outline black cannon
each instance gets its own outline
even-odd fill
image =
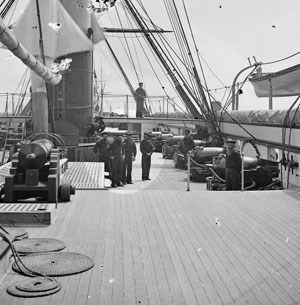
[[[155,152],[162,152],[162,148],[163,144],[166,140],[168,138],[173,136],[172,134],[168,133],[162,133],[162,134],[157,136],[153,141],[153,145],[154,145]]]
[[[211,161],[213,156],[215,156],[222,152],[223,150],[218,147],[205,147],[206,144],[207,146],[207,142],[202,140],[194,140],[194,144],[195,146],[193,150],[192,151],[193,160],[196,160],[197,163],[199,163],[203,164],[208,161]],[[185,156],[182,152],[182,147],[179,145],[178,149],[175,152],[173,157],[176,169],[177,168],[186,169],[187,167],[187,156]]]
[[[183,136],[176,136],[170,135],[170,136],[166,138],[163,142],[162,149],[162,154],[163,158],[172,159],[175,151],[175,147],[178,147],[180,143],[183,138]]]
[[[220,154],[225,152],[225,148],[223,147],[210,147],[198,146],[193,149],[190,156],[191,157],[190,172],[190,177],[192,181],[201,182],[205,182],[207,177],[211,176],[211,173],[206,165],[212,163],[214,158],[218,156]]]
[[[12,159],[12,163],[9,174],[5,178],[5,184],[4,188],[5,202],[15,202],[20,199],[37,198],[41,198],[51,203],[57,203],[59,199],[63,201],[70,201],[70,195],[75,193],[75,189],[71,185],[70,181],[62,179],[62,176],[68,166],[68,160],[63,157],[63,151],[59,149],[54,148],[54,144],[49,139],[40,139],[21,145],[19,151],[14,154]]]
[[[278,180],[278,176],[279,172],[278,163],[276,162],[265,160],[258,158],[244,156],[244,190],[254,190],[271,189],[279,187]],[[210,165],[207,165],[211,173],[210,177],[207,180],[207,190],[225,190],[225,158],[223,157],[219,159],[216,159],[214,163]]]

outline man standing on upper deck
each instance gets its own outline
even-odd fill
[[[137,88],[135,92],[136,108],[136,115],[137,119],[139,116],[140,118],[143,117],[144,105],[145,100],[146,96],[146,92],[145,91],[142,87],[143,87],[143,83],[141,81],[139,84],[139,88]]]
[[[151,141],[150,135],[148,133],[144,133],[144,139],[141,141],[140,146],[140,150],[142,154],[142,179],[143,181],[148,180],[152,180],[149,178],[149,174],[151,165],[151,157],[154,150],[154,147]]]
[[[225,159],[226,165],[225,176],[226,184],[226,190],[239,190],[240,188],[240,182],[241,162],[241,158],[240,154],[236,151],[234,151],[236,141],[232,140],[227,140],[226,153]]]
[[[133,135],[130,133],[126,133],[126,138],[123,144],[123,152],[124,156],[123,167],[123,183],[126,184],[133,184],[132,179],[132,165],[134,160],[135,162],[135,159],[137,152],[136,146],[131,137]]]

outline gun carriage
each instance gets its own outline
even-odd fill
[[[50,203],[57,203],[59,199],[63,201],[70,201],[70,194],[75,194],[75,189],[71,185],[70,180],[63,180],[63,175],[68,167],[68,160],[65,156],[65,150],[54,145],[58,140],[62,145],[60,137],[47,134],[44,138],[34,139],[40,136],[33,135],[28,143],[22,144],[19,150],[13,156],[11,166],[9,173],[5,178],[4,193],[4,198],[5,202],[16,202],[20,199],[37,198],[48,201]],[[49,137],[53,137],[54,141],[49,140]]]

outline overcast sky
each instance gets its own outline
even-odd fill
[[[184,0],[189,16],[191,25],[199,53],[208,65],[202,62],[209,89],[219,89],[212,91],[220,101],[224,93],[223,85],[230,86],[236,74],[248,64],[248,56],[253,64],[253,55],[259,61],[266,63],[276,61],[296,53],[300,51],[300,42],[299,38],[300,26],[300,0]],[[164,75],[157,70],[160,82],[156,78],[142,52],[138,50],[137,39],[133,39],[128,36],[126,40],[120,35],[107,35],[108,40],[115,49],[115,53],[119,58],[133,86],[137,87],[138,78],[144,80],[148,95],[164,95],[161,84],[165,87],[168,93],[173,96],[174,92]],[[105,91],[109,93],[129,94],[129,91],[107,51],[104,42],[100,42],[95,48],[95,61],[98,81],[101,77],[101,66],[102,68],[102,79],[105,83]],[[25,69],[23,64],[13,58],[8,51],[0,50],[0,92],[14,92]],[[143,4],[154,22],[159,26],[167,30],[171,29],[165,10],[163,0],[142,0]],[[244,94],[240,96],[240,109],[267,109],[268,105],[267,99],[256,99],[252,86],[248,84],[243,88]],[[116,18],[116,12],[122,12],[122,6],[117,2],[117,11],[114,7],[109,13],[99,19],[101,26],[114,27],[120,27]],[[273,72],[299,63],[300,54],[277,64],[263,66],[263,72]],[[136,72],[130,64],[122,46],[128,44],[133,48],[133,40],[136,46],[132,56],[136,64]],[[287,108],[289,104],[282,101],[274,103],[274,108]],[[182,0],[177,0],[178,6],[181,10]],[[183,11],[181,11],[183,23],[185,18]],[[211,70],[216,74],[218,79],[209,71]],[[171,34],[166,34],[171,40]],[[239,80],[243,81],[243,74]],[[132,1],[138,6],[137,1]],[[190,48],[194,49],[192,43]],[[125,26],[125,21],[121,24]],[[150,57],[150,52],[146,50]]]

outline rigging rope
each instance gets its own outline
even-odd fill
[[[274,61],[270,62],[262,63],[263,65],[267,65],[277,63],[291,58],[299,54],[300,54],[300,51],[297,52],[284,58]]]
[[[4,18],[7,14],[11,8],[15,1],[16,0],[8,0],[8,1],[4,7],[1,11],[0,16],[3,20]],[[1,3],[1,6],[0,7],[4,4],[5,0]]]
[[[123,33],[123,37],[125,41],[125,45],[126,43],[128,53],[126,52],[133,68],[136,76],[137,80],[139,79],[135,65],[135,64],[132,57],[131,51],[128,44],[128,41],[127,41],[125,33]],[[116,10],[119,22],[122,29],[123,31],[123,27],[119,13],[117,7]]]
[[[126,5],[130,11],[130,12],[144,33],[145,37],[152,48],[154,49],[157,56],[160,60],[167,71],[174,84],[176,89],[179,93],[181,97],[184,101],[188,105],[191,112],[195,117],[199,117],[199,112],[195,106],[189,98],[189,97],[183,89],[179,82],[174,73],[174,67],[172,64],[173,71],[170,67],[170,59],[166,55],[165,50],[159,45],[157,40],[151,32],[149,32],[149,28],[142,18],[141,18],[139,13],[136,9],[132,4],[130,0],[125,0]]]

